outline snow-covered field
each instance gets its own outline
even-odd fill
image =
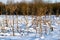
[[[42,23],[42,29],[43,31],[42,31],[42,37],[41,34],[39,34],[39,27],[40,27],[40,25],[38,25],[37,30],[38,30],[38,32],[36,33],[36,30],[34,28],[36,26],[35,24],[32,26],[32,22],[36,22],[34,21],[35,17],[33,19],[32,16],[26,16],[26,19],[25,18],[24,16],[18,16],[18,26],[20,29],[18,29],[19,30],[21,29],[21,32],[17,32],[17,27],[16,26],[17,26],[17,16],[14,16],[14,19],[13,16],[7,16],[7,19],[8,19],[8,25],[9,25],[9,27],[5,27],[6,26],[6,24],[4,20],[6,20],[6,17],[4,15],[3,16],[2,15],[0,16],[0,26],[1,26],[0,29],[1,29],[1,27],[5,27],[5,29],[10,31],[6,31],[6,33],[2,33],[1,30],[0,30],[0,40],[60,40],[60,16],[59,17],[57,17],[55,15],[51,15],[51,16],[46,16],[46,20],[49,20],[49,22],[48,23],[46,23],[46,25],[44,23]],[[11,25],[14,26],[14,32],[15,32],[15,36],[12,36],[10,34],[12,34],[12,30],[11,30],[12,28],[11,27]],[[49,25],[47,24],[51,22],[51,25],[53,27],[53,31],[52,31],[49,29]],[[45,17],[43,16],[41,17],[42,19],[42,21],[45,20]],[[45,33],[45,27],[47,29],[47,34]],[[28,22],[28,25],[26,26],[26,22]],[[13,25],[13,20],[14,20],[14,25]],[[29,29],[26,29],[26,27]],[[26,21],[26,19],[28,20]],[[10,28],[11,28],[11,29]],[[8,36],[7,35],[8,35]]]

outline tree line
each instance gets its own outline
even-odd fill
[[[49,4],[41,3],[27,3],[23,2],[17,3],[11,4],[13,3],[7,4],[3,4],[5,3],[0,2],[0,15],[7,15],[5,14],[10,15],[37,15],[41,14],[39,15],[44,14],[49,15],[49,13],[50,11],[52,15],[56,15],[58,11],[58,14],[60,14],[60,3]]]

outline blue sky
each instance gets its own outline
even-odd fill
[[[45,0],[43,1],[48,2],[49,1],[51,3],[60,2],[60,0]]]
[[[56,1],[59,2],[60,2],[60,0],[49,0],[50,1],[49,2],[55,3]],[[8,1],[6,0],[0,0],[0,2],[6,3]],[[21,2],[23,0],[14,0],[14,2]],[[48,1],[48,0],[44,0],[46,2],[48,2]],[[32,1],[30,0],[25,0],[28,1]]]

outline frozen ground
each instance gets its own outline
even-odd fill
[[[51,22],[51,26],[54,27],[53,31],[50,32],[50,30],[48,30],[48,32],[47,32],[48,34],[46,34],[43,31],[42,36],[40,36],[41,35],[35,32],[35,30],[31,28],[30,30],[31,32],[29,32],[27,35],[26,31],[24,30],[25,24],[23,23],[21,25],[18,26],[24,26],[22,27],[22,30],[24,30],[26,32],[20,34],[23,34],[23,36],[22,35],[19,35],[19,36],[0,36],[0,40],[60,40],[60,16],[59,17],[57,17],[55,15],[50,16],[50,18],[47,15],[46,18],[47,20],[50,19],[52,22]],[[31,18],[29,19],[30,20],[28,26],[30,26],[31,25]],[[22,19],[24,23],[24,19]],[[24,18],[23,15],[22,18]],[[20,17],[18,18],[19,19]],[[44,19],[44,18],[43,18]],[[48,26],[48,25],[47,26]],[[50,33],[49,33],[50,32]]]

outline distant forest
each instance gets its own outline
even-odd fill
[[[60,3],[49,4],[48,2],[48,4],[42,3],[27,3],[23,2],[17,3],[12,4],[14,3],[7,4],[3,4],[5,3],[0,2],[0,15],[43,15],[41,14],[46,15],[50,15],[48,14],[55,15],[59,15],[60,13]]]

